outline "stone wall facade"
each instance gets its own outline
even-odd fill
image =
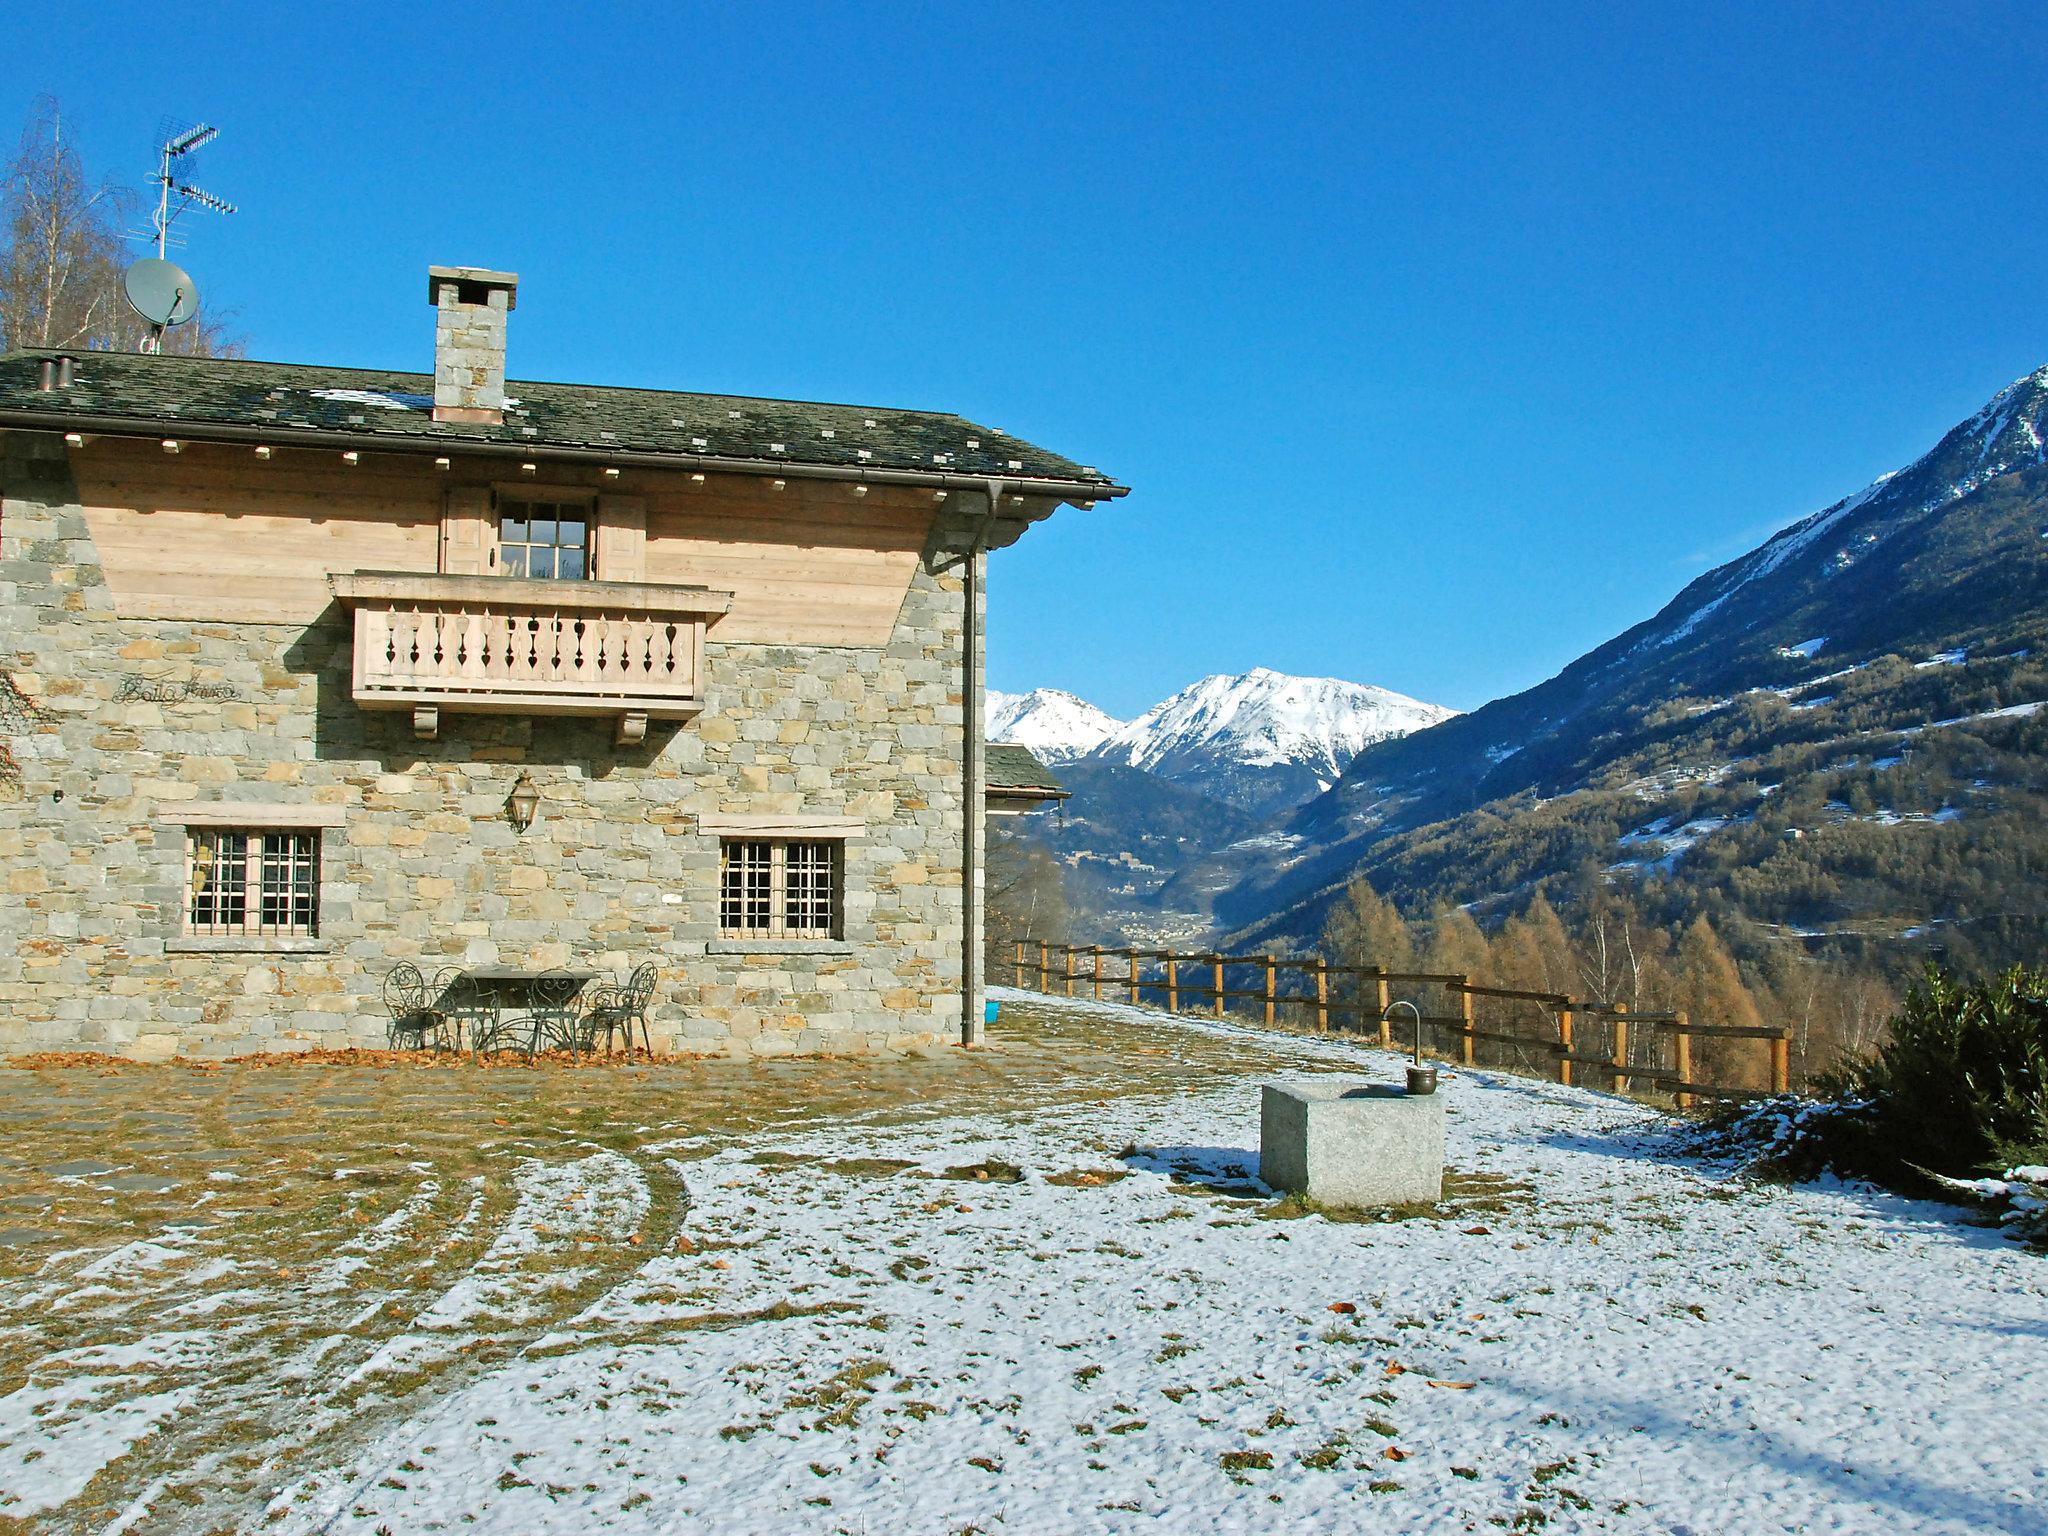
[[[963,795],[963,572],[971,515],[941,515],[884,647],[726,645],[707,635],[705,711],[689,722],[653,724],[642,744],[614,747],[608,722],[576,718],[444,714],[440,740],[417,740],[406,712],[365,712],[352,700],[349,620],[337,609],[309,626],[123,618],[115,612],[61,437],[0,433],[0,678],[16,703],[0,712],[0,739],[19,768],[0,783],[0,1052],[88,1049],[143,1057],[208,1056],[385,1043],[381,982],[391,964],[589,966],[620,974],[651,958],[662,968],[652,1025],[657,1048],[710,1054],[834,1053],[944,1045],[960,1038],[963,922]],[[324,808],[319,933],[311,940],[188,939],[184,934],[185,828],[172,819],[181,807],[223,801]],[[831,815],[860,821],[845,847],[842,939],[776,944],[718,939],[719,849],[699,815]],[[508,794],[523,771],[542,793],[539,817],[522,834],[507,816]]]

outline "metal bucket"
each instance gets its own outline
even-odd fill
[[[1411,1065],[1406,1068],[1406,1090],[1409,1095],[1422,1096],[1435,1094],[1438,1084],[1438,1069],[1433,1065]]]

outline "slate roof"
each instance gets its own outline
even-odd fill
[[[1070,793],[1055,774],[1034,756],[1028,748],[1020,744],[991,742],[985,746],[985,786],[988,793],[1014,795],[1023,792],[1036,792],[1040,799],[1069,799]]]
[[[115,431],[114,420],[156,434],[204,437],[208,427],[274,431],[282,444],[297,430],[361,438],[364,444],[458,450],[468,446],[669,456],[819,466],[854,472],[875,469],[945,476],[1021,478],[1072,483],[1091,496],[1120,496],[1125,490],[1101,472],[950,413],[532,381],[508,381],[504,424],[434,423],[430,374],[112,352],[75,352],[74,382],[68,390],[39,390],[39,364],[53,352],[28,350],[0,354],[0,424],[58,426],[90,420],[90,430]]]

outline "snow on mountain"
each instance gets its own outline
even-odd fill
[[[1079,697],[1057,689],[1039,688],[1024,694],[1009,694],[991,689],[986,693],[986,740],[1021,743],[1045,763],[1065,763],[1088,753],[1124,724]]]
[[[1365,745],[1436,724],[1458,712],[1376,687],[1328,678],[1298,678],[1259,667],[1241,676],[1212,675],[1182,690],[1110,735],[1092,755],[1154,772],[1168,772],[1176,761],[1194,755],[1255,767],[1301,766],[1332,782]]]
[[[2041,428],[2048,411],[2048,366],[2012,382],[1971,418],[1948,433],[1934,449],[1904,469],[1886,473],[1860,491],[1784,529],[1748,555],[1719,568],[1687,590],[1710,588],[1714,594],[1673,625],[1638,642],[1636,650],[1669,646],[1688,637],[1744,589],[1770,575],[1840,529],[1875,502],[1902,488],[1908,492],[1911,516],[1924,516],[1969,496],[1990,480],[2048,461]],[[1861,561],[1886,534],[1875,530],[1833,552],[1829,571],[1840,572]]]

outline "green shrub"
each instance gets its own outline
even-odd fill
[[[1930,965],[1890,1023],[1890,1037],[1875,1055],[1822,1081],[1820,1099],[1785,1096],[1746,1103],[1715,1116],[1697,1132],[1696,1145],[1710,1157],[1737,1157],[1754,1171],[1796,1180],[1828,1172],[1869,1178],[1908,1191],[1952,1199],[1959,1190],[2007,1207],[2023,1233],[2048,1232],[2048,1061],[2048,973],[2016,966],[1994,980],[1969,987]]]
[[[1876,1055],[1824,1083],[1844,1111],[1822,1122],[1825,1158],[1838,1169],[1911,1183],[1916,1172],[1960,1177],[2048,1160],[2048,974],[2018,966],[1991,981],[1968,987],[1931,965],[1891,1023],[1890,1037]]]

